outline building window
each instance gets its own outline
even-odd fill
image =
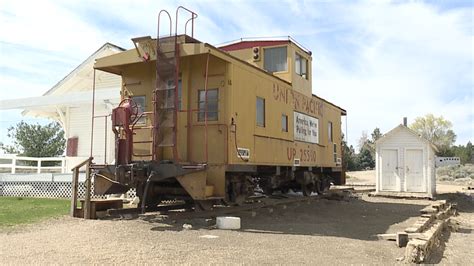
[[[173,108],[174,106],[174,102],[175,84],[174,79],[171,79],[167,81],[167,86],[166,95],[165,108]],[[182,110],[181,100],[182,96],[182,81],[180,78],[178,81],[178,110]]]
[[[308,78],[307,71],[308,60],[299,54],[297,53],[295,53],[295,70],[296,74],[306,79]]]
[[[256,122],[257,126],[265,127],[265,99],[263,98],[257,97],[256,104]]]
[[[328,122],[328,140],[330,143],[333,142],[333,126],[332,122]]]
[[[132,96],[132,100],[137,104],[138,109],[137,118],[140,117],[136,124],[146,124],[146,115],[141,115],[144,111],[145,113],[146,105],[146,97],[144,96]]]
[[[218,89],[208,89],[207,92],[207,121],[217,121],[218,119]],[[199,90],[198,93],[198,109],[199,107],[198,116],[198,121],[205,121],[206,99],[206,91],[204,90]]]
[[[283,133],[284,132],[288,132],[288,116],[284,114],[282,114],[281,120],[282,126],[281,124],[282,128]]]
[[[334,162],[337,163],[337,146],[335,142],[333,145],[333,150]]]
[[[271,73],[275,72],[286,71],[287,71],[287,47],[285,46],[286,47],[266,48],[264,50],[264,69]]]

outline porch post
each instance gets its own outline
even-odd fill
[[[14,157],[12,158],[11,169],[11,173],[14,174],[16,173],[16,158]]]

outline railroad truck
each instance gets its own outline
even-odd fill
[[[108,165],[94,165],[94,189],[96,194],[122,193],[134,187],[143,211],[151,210],[164,200],[183,200],[194,204],[196,209],[209,209],[215,204],[242,204],[257,191],[269,195],[276,192],[300,191],[305,195],[326,190],[332,184],[343,184],[345,180],[342,166],[341,119],[347,113],[344,109],[312,93],[312,53],[291,38],[277,39],[243,39],[217,47],[197,40],[193,37],[195,12],[189,11],[192,17],[185,23],[192,22],[192,35],[172,33],[162,36],[158,33],[156,39],[148,36],[131,39],[135,48],[95,60],[94,71],[104,71],[122,76],[121,103],[112,111],[112,129],[115,135],[115,163]],[[164,14],[170,16],[165,10],[159,16]]]

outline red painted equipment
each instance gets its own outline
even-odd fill
[[[138,112],[138,107],[136,103],[130,98],[126,98],[121,102],[117,108],[113,109],[112,114],[112,128],[115,135],[116,144],[115,142],[116,165],[130,164],[132,160],[133,140],[133,131],[131,127],[136,119]]]

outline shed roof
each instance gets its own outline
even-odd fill
[[[383,135],[381,138],[376,141],[376,144],[379,144],[384,142],[391,136],[402,130],[407,132],[414,136],[423,142],[424,142],[428,144],[436,151],[438,151],[437,147],[430,141],[417,133],[413,130],[402,124],[399,125]]]

